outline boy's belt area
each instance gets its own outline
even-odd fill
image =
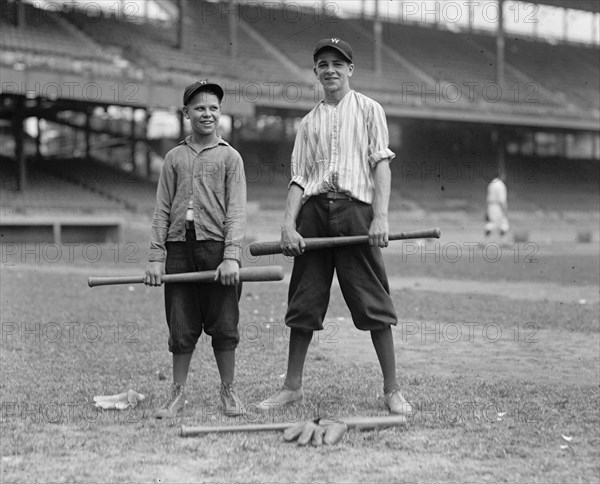
[[[185,226],[186,230],[195,230],[194,223],[194,221],[185,220]]]
[[[319,198],[331,200],[341,200],[356,201],[356,199],[352,197],[345,193],[339,192],[335,192],[331,191],[333,192],[328,192],[316,195]]]

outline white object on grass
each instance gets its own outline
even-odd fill
[[[93,397],[96,407],[99,407],[103,409],[114,409],[121,410],[136,407],[138,403],[145,399],[144,395],[133,390],[131,388],[126,392],[120,393],[120,394],[104,396],[95,396]]]

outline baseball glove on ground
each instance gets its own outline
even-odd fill
[[[343,437],[347,429],[346,423],[331,421],[321,424],[319,419],[299,423],[287,428],[284,432],[284,440],[288,442],[297,441],[298,446],[307,446],[309,443],[314,446],[329,445],[333,445],[339,442]]]

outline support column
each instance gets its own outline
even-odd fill
[[[23,126],[24,122],[24,98],[20,97],[15,99],[15,112],[12,119],[12,128],[15,145],[15,158],[17,165],[17,190],[22,191],[26,188],[27,182],[27,172],[26,159],[24,155],[24,130]]]
[[[185,46],[185,20],[187,13],[187,4],[186,0],[179,0],[179,14],[177,20],[177,45],[176,47],[180,50],[184,50]]]
[[[22,0],[17,0],[16,5],[16,13],[14,21],[17,27],[22,26],[25,24],[25,8]]]
[[[40,117],[36,117],[36,122],[37,132],[35,140],[36,152],[36,157],[38,160],[41,159],[42,155],[41,150],[41,119]]]
[[[231,115],[231,125],[230,142],[233,146],[237,146],[237,131],[235,127],[235,119],[236,119],[234,115]]]
[[[148,137],[148,128],[151,116],[152,116],[152,112],[148,109],[144,109],[145,113],[144,126],[144,135],[143,135],[145,142],[145,154],[146,174],[146,178],[149,179],[151,178],[151,166],[152,160],[151,153],[151,149]]]
[[[180,110],[182,109],[178,110],[179,124],[179,140],[183,140],[185,135],[184,122],[184,114],[182,110]]]
[[[382,54],[381,56],[382,46],[381,44],[382,40],[382,28],[381,21],[379,15],[379,1],[375,0],[375,5],[374,33],[374,64],[375,72],[376,76],[381,76],[382,72]]]
[[[497,60],[496,65],[496,81],[501,88],[504,84],[505,56],[504,22],[503,17],[504,0],[498,0],[498,24],[496,38],[496,56]]]
[[[131,159],[132,172],[135,173],[137,172],[136,155],[136,144],[137,146],[136,137],[136,128],[135,113],[136,111],[133,107],[131,110],[130,133],[130,145],[131,149],[130,153]]]
[[[499,169],[501,173],[506,174],[505,153],[505,137],[501,127],[497,126],[493,126],[491,136],[493,145],[495,150],[496,164]]]
[[[85,113],[86,118],[85,119],[85,128],[84,132],[85,136],[85,156],[88,161],[91,157],[91,115],[90,108],[88,108]]]
[[[566,157],[566,133],[564,132],[559,132],[557,136],[558,138],[558,150],[557,156],[560,157]]]
[[[473,6],[472,4],[473,0],[468,0],[468,30],[471,34],[473,32],[474,16]]]
[[[597,160],[595,161],[600,161],[600,134],[597,133],[599,132],[593,132],[591,133],[592,139],[592,159]]]
[[[237,58],[238,52],[238,36],[237,13],[237,6],[235,0],[229,0],[230,7],[228,10],[228,25],[229,47],[229,55],[231,59]]]

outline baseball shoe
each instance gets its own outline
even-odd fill
[[[171,396],[169,400],[159,409],[155,412],[154,417],[157,419],[164,419],[175,418],[179,412],[183,409],[186,403],[185,397],[185,393],[183,385],[174,383],[172,387]]]
[[[394,390],[394,391],[387,393],[384,398],[385,404],[391,414],[406,415],[410,415],[413,411],[412,407],[405,399],[402,395],[399,390]]]
[[[241,401],[233,389],[233,385],[229,384],[225,384],[221,383],[220,395],[222,406],[224,416],[238,416],[246,414],[245,408]]]
[[[284,389],[273,395],[259,404],[257,407],[259,410],[266,411],[277,409],[289,404],[296,403],[302,401],[304,396],[302,388],[296,390]]]

